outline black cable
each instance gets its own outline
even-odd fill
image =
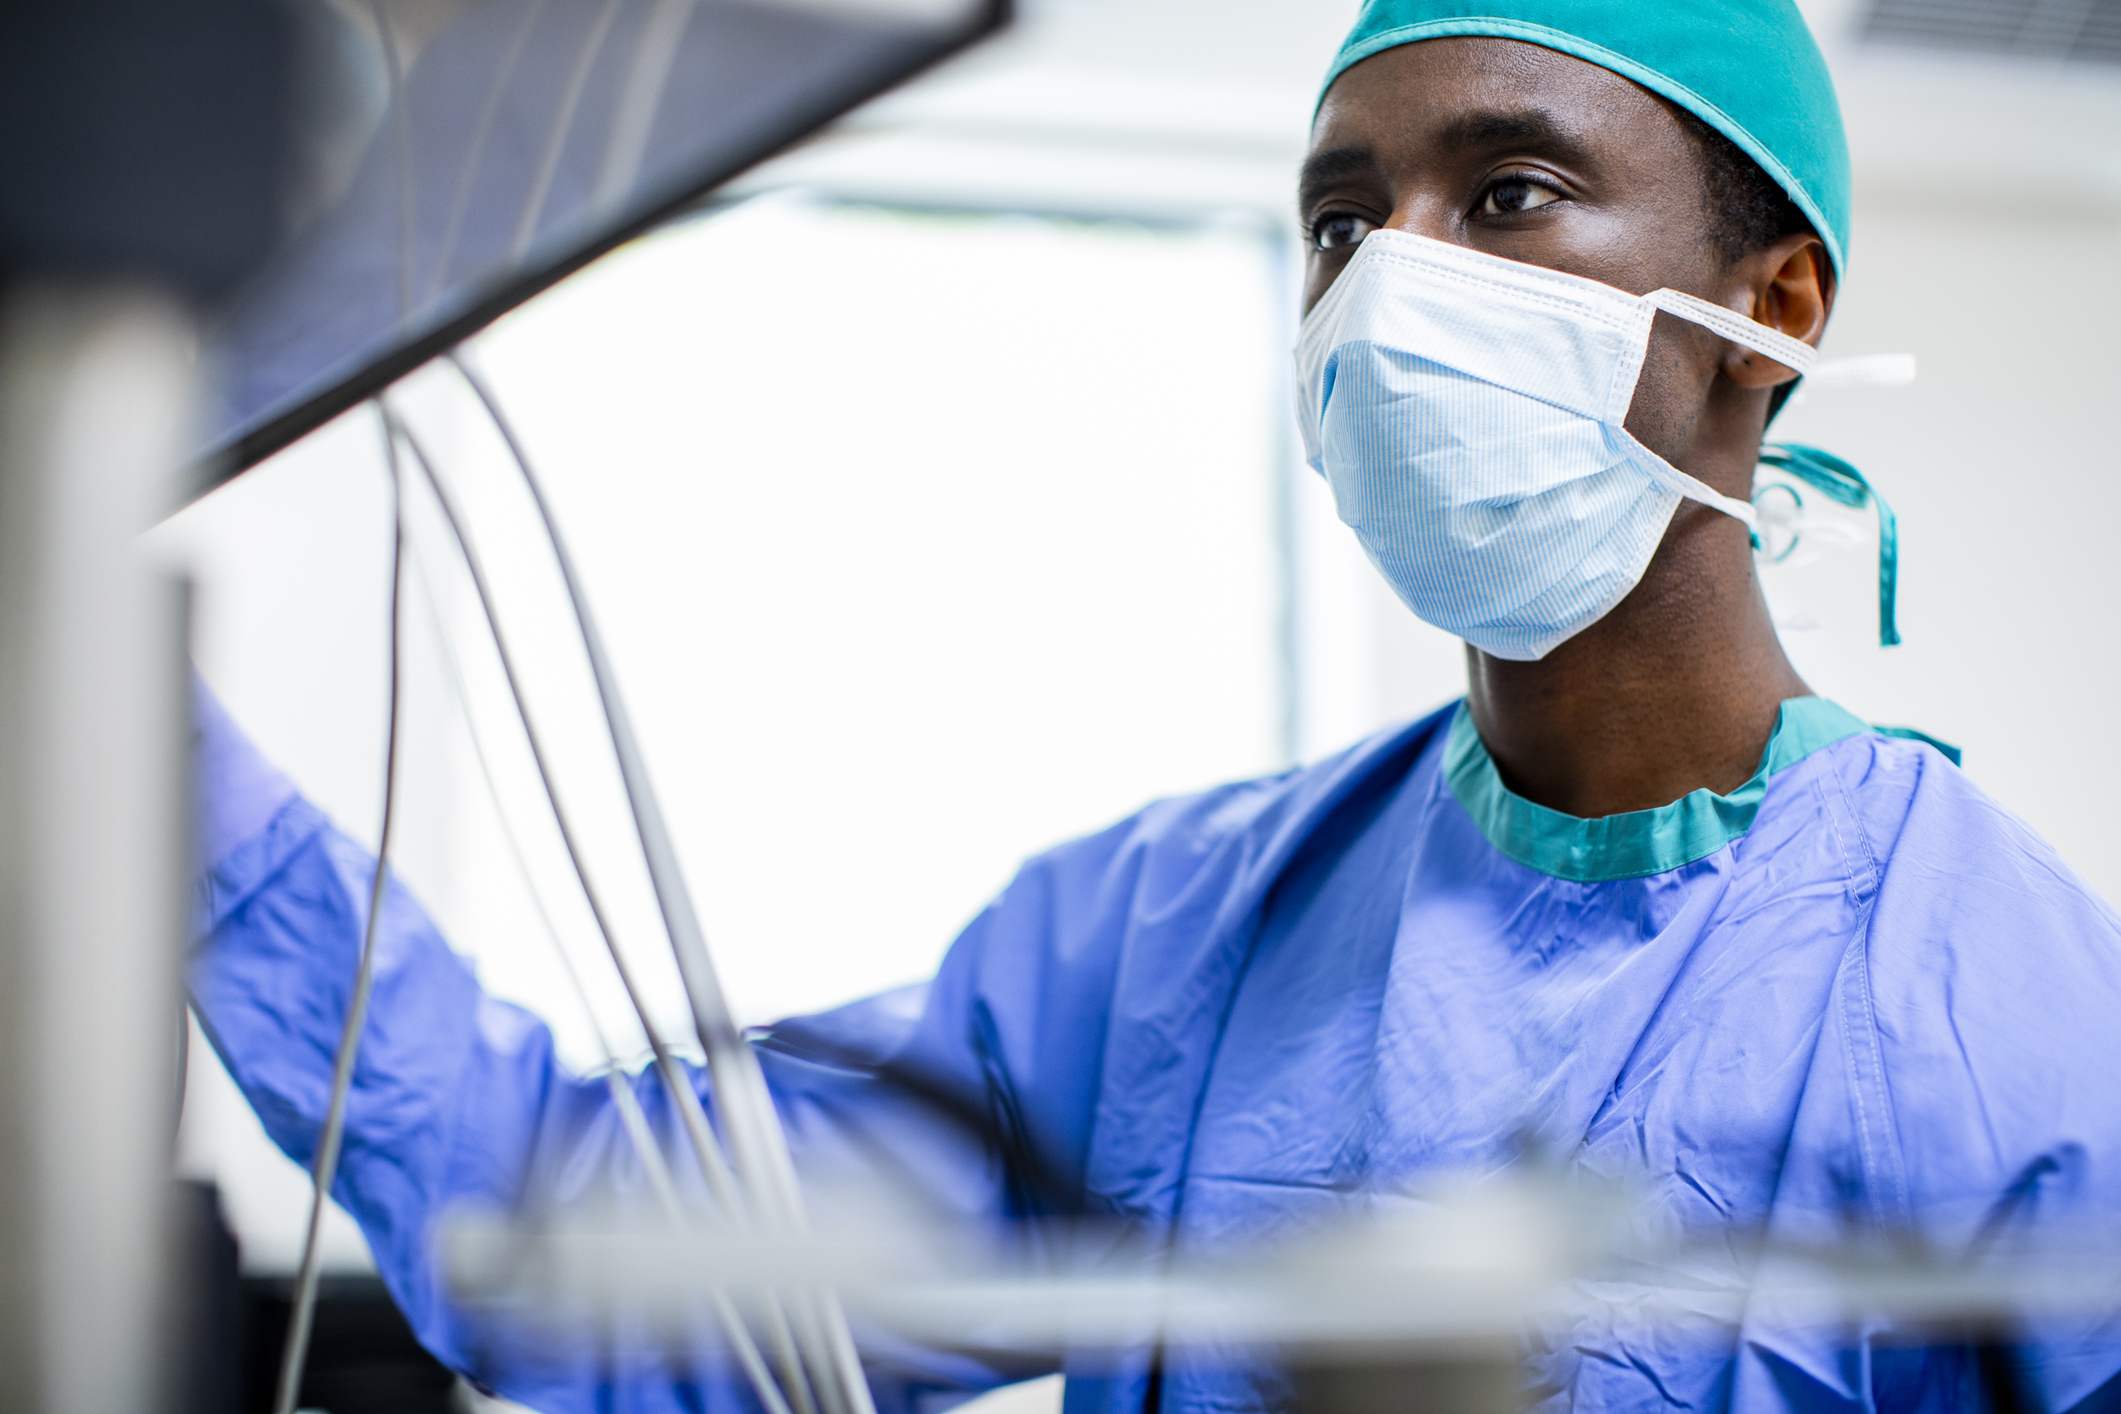
[[[997,1099],[992,1086],[979,1098],[967,1095],[946,1080],[900,1061],[882,1060],[856,1049],[845,1047],[805,1029],[791,1036],[769,1030],[758,1044],[763,1048],[808,1064],[871,1078],[925,1106],[962,1133],[978,1138],[1000,1155],[1006,1172],[1021,1194],[1026,1217],[1069,1217],[1089,1215],[1082,1183],[1068,1179],[1059,1165],[1047,1157],[1023,1123],[1009,1124],[997,1115]],[[876,1159],[886,1158],[864,1135],[849,1136]]]
[[[335,1059],[329,1106],[313,1160],[314,1192],[281,1363],[275,1405],[276,1414],[294,1414],[312,1328],[318,1288],[322,1223],[341,1151],[351,1080],[373,988],[375,947],[387,880],[387,865],[396,816],[397,767],[401,712],[402,612],[405,537],[401,470],[386,413],[383,430],[392,490],[393,535],[389,629],[388,701],[382,822],[353,994],[345,1017]]]
[[[2014,1363],[2014,1347],[1999,1335],[1992,1334],[1972,1342],[1970,1352],[1980,1387],[1988,1396],[1988,1409],[1994,1414],[2034,1414],[2038,1407],[2036,1401],[2028,1397],[2026,1385]]]

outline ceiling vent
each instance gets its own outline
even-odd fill
[[[2121,0],[1873,0],[1859,29],[1864,42],[1880,46],[1944,49],[2022,60],[2087,62],[2121,66]]]

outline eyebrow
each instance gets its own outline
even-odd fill
[[[1549,111],[1542,109],[1486,110],[1462,114],[1443,126],[1434,137],[1437,149],[1453,154],[1506,147],[1534,150],[1570,164],[1587,167],[1597,165],[1589,147],[1565,130]],[[1305,210],[1335,181],[1354,174],[1375,171],[1378,161],[1373,146],[1358,143],[1341,145],[1312,154],[1303,162],[1298,183],[1298,207]]]
[[[1359,172],[1376,169],[1375,149],[1365,144],[1348,144],[1311,154],[1302,164],[1298,185],[1298,202],[1300,207],[1308,207],[1324,187],[1341,178]]]
[[[1574,163],[1591,166],[1593,158],[1589,148],[1565,130],[1549,111],[1541,109],[1487,110],[1460,115],[1444,126],[1437,135],[1438,145],[1451,153],[1510,146],[1537,149],[1546,154]]]

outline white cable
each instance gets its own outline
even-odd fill
[[[394,423],[434,493],[455,538],[494,635],[497,651],[560,833],[594,919],[665,1080],[676,1094],[689,1094],[649,1013],[643,991],[619,948],[600,896],[591,881],[573,825],[559,798],[542,737],[532,719],[482,564],[463,527],[462,519],[416,436],[401,422]],[[695,1131],[694,1142],[715,1199],[733,1216],[741,1211],[743,1202],[710,1131],[705,1131],[705,1143]]]
[[[284,1346],[274,1407],[277,1414],[294,1414],[313,1323],[320,1270],[321,1229],[340,1154],[353,1070],[373,988],[375,945],[387,882],[387,867],[396,815],[397,770],[402,698],[402,610],[405,544],[402,476],[386,412],[383,431],[393,495],[393,533],[389,630],[388,700],[382,821],[353,993],[342,1026],[324,1125],[312,1160],[313,1196]]]
[[[383,0],[370,0],[385,64],[395,143],[394,164],[399,209],[398,276],[398,320],[402,324],[411,318],[414,294],[416,243],[414,212],[414,186],[411,173],[412,146],[403,67]]]
[[[485,792],[519,881],[531,904],[540,928],[560,962],[571,992],[589,1026],[603,1065],[614,1070],[619,1067],[616,1050],[597,1015],[584,982],[549,913],[500,796],[479,729],[471,711],[469,692],[452,634],[440,614],[438,597],[426,573],[418,544],[411,545],[413,573],[420,586],[430,628],[436,638],[447,697],[464,726]]]
[[[386,416],[413,454],[413,459],[436,498],[479,599],[548,802],[583,895],[650,1046],[661,1079],[683,1119],[687,1135],[717,1203],[732,1222],[744,1221],[744,1204],[695,1092],[683,1079],[645,1004],[644,997],[617,944],[560,798],[541,739],[535,727],[484,570],[453,501],[414,432],[386,409]],[[777,1406],[768,1393],[770,1377],[759,1392],[774,1414],[816,1414],[790,1331],[775,1302],[767,1301],[763,1314],[789,1400]],[[739,1327],[738,1354],[750,1375],[756,1353]]]
[[[416,548],[413,563],[441,654],[448,693],[466,729],[485,790],[525,893],[529,896],[543,932],[560,961],[575,998],[589,1024],[603,1062],[602,1074],[625,1132],[661,1209],[673,1225],[684,1226],[686,1215],[671,1172],[592,1003],[582,979],[547,910],[500,796],[470,705],[469,695],[451,634],[439,612],[438,601]],[[714,1300],[718,1321],[768,1414],[789,1414],[788,1406],[728,1294],[717,1291]]]
[[[620,0],[603,0],[562,94],[554,123],[519,219],[510,250],[510,261],[520,261],[527,252],[556,175],[565,143],[572,130],[573,119],[595,61],[618,10]]]
[[[489,388],[458,351],[447,355],[484,408],[507,448],[536,507],[567,591],[596,686],[672,951],[684,981],[737,1168],[759,1219],[771,1230],[800,1234],[807,1228],[791,1154],[756,1055],[737,1026],[720,985],[607,654],[559,528],[514,429]],[[816,1292],[793,1301],[797,1339],[816,1376],[827,1414],[875,1414],[873,1401],[842,1311],[830,1292]]]
[[[591,200],[592,208],[602,211],[617,207],[638,178],[661,99],[698,0],[659,0],[640,28],[625,83],[621,90]]]
[[[477,169],[509,81],[544,8],[546,0],[529,0],[519,25],[501,57],[470,136],[452,200],[451,209],[438,248],[427,291],[429,301],[440,294],[447,277],[448,267],[469,208],[469,197]]]

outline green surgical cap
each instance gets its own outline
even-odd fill
[[[1837,274],[1844,271],[1851,209],[1850,166],[1837,98],[1825,62],[1793,0],[1370,0],[1327,74],[1325,89],[1350,66],[1385,49],[1448,35],[1511,38],[1572,55],[1621,75],[1691,112],[1736,144],[1783,188],[1823,238]]]

